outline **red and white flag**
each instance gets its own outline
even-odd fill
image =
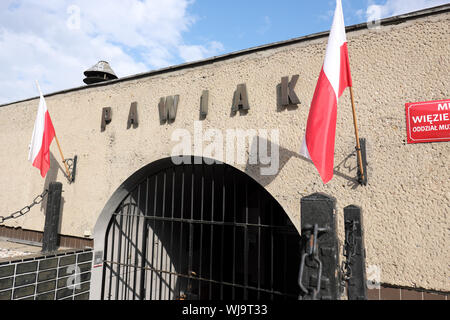
[[[335,12],[332,26],[328,41],[324,63],[320,74],[311,105],[307,122],[306,131],[300,153],[304,156],[312,160],[325,184],[331,180],[333,176],[334,160],[335,138],[338,99],[347,87],[352,86],[346,37],[344,20],[341,0],[337,0]]]
[[[47,107],[45,100],[41,92],[40,93],[40,99],[37,116],[34,126],[29,152],[28,160],[32,162],[32,165],[40,170],[42,178],[45,176],[50,167],[50,144],[55,136],[55,132]]]

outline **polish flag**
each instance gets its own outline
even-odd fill
[[[40,170],[42,178],[43,176],[44,178],[50,167],[50,144],[55,136],[55,132],[47,107],[45,100],[40,92],[40,99],[37,116],[34,126],[31,143],[29,147],[29,153],[28,160],[32,162],[32,165]]]
[[[328,41],[324,63],[320,74],[311,105],[307,122],[306,131],[300,153],[311,160],[316,167],[321,177],[324,184],[330,181],[333,176],[336,122],[337,116],[337,105],[338,99],[346,88],[352,86],[344,20],[341,0],[337,0],[335,12],[332,26]]]

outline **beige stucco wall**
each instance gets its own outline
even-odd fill
[[[381,282],[397,285],[449,291],[449,249],[450,176],[448,165],[450,158],[450,142],[406,145],[405,102],[449,99],[450,77],[450,14],[444,13],[374,30],[364,30],[347,33],[360,135],[368,139],[369,186],[355,186],[350,180],[356,176],[354,157],[342,164],[355,147],[350,99],[348,89],[339,101],[336,137],[335,164],[337,173],[329,184],[323,185],[313,165],[298,156],[304,133],[310,103],[324,56],[327,37],[241,56],[195,68],[187,68],[174,72],[51,96],[46,99],[56,131],[66,157],[79,156],[76,183],[69,185],[64,178],[59,154],[55,143],[50,147],[55,158],[46,180],[42,179],[38,171],[27,160],[28,148],[38,105],[38,99],[0,107],[0,215],[6,215],[27,205],[52,180],[63,182],[64,197],[61,234],[80,236],[92,231],[99,215],[108,199],[123,181],[141,167],[158,159],[170,156],[171,148],[178,143],[171,141],[171,133],[179,127],[193,131],[194,121],[199,119],[199,103],[202,90],[209,89],[209,115],[202,123],[204,128],[235,129],[280,129],[280,172],[275,177],[260,177],[255,169],[247,172],[263,184],[280,203],[299,228],[300,198],[319,191],[336,197],[340,239],[343,239],[343,207],[355,203],[363,208],[367,265],[377,265],[382,269]],[[276,87],[282,76],[301,75],[295,90],[302,103],[297,110],[277,111]],[[160,125],[157,107],[160,97],[180,94],[177,119],[172,125]],[[233,93],[239,83],[246,83],[251,109],[247,115],[230,116]],[[7,225],[43,231],[45,209],[39,206],[18,220],[9,220]],[[140,124],[137,129],[125,129],[130,105],[137,100]],[[104,133],[99,131],[102,107],[112,107],[113,120]],[[238,169],[245,170],[245,165],[237,165]]]

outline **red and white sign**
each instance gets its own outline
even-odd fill
[[[408,103],[406,105],[406,116],[407,138],[407,143],[439,142],[446,141],[450,141],[450,99],[444,100],[426,102]]]

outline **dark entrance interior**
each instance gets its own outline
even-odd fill
[[[247,299],[297,299],[299,294],[297,280],[300,261],[300,235],[280,205],[264,188],[246,174],[226,164],[187,164],[175,165],[168,159],[155,166],[150,165],[138,172],[139,176],[135,183],[128,186],[128,193],[113,213],[106,232],[102,288],[102,299],[137,299],[162,300],[184,299],[188,300]]]

